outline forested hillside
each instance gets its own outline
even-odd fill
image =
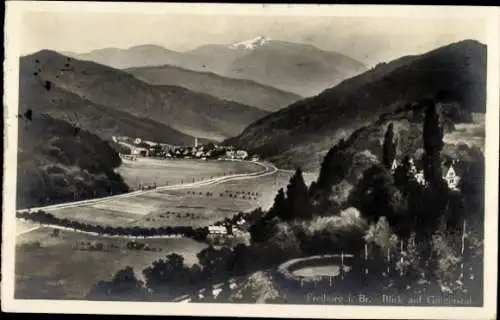
[[[128,187],[124,182],[121,176],[113,171],[122,163],[118,155],[108,144],[97,136],[73,126],[64,121],[56,119],[44,114],[36,114],[29,118],[23,117],[19,119],[18,165],[17,174],[17,208],[23,208],[85,199],[121,193],[128,191]]]

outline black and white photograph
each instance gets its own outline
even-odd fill
[[[2,264],[2,310],[16,312],[78,313],[294,317],[309,318],[348,317],[493,319],[496,312],[498,196],[499,55],[500,29],[498,8],[399,6],[197,4],[9,1],[6,10]]]

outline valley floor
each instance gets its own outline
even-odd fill
[[[293,172],[278,170],[268,164],[263,166],[253,163],[238,161],[221,161],[173,160],[165,162],[158,160],[143,159],[132,164],[128,163],[119,169],[127,181],[132,181],[134,175],[146,181],[155,176],[168,176],[168,172],[174,172],[172,182],[180,177],[189,184],[193,178],[224,173],[243,174],[243,177],[197,186],[182,186],[139,192],[129,197],[119,197],[84,205],[56,207],[47,211],[58,217],[97,225],[159,227],[164,226],[205,226],[243,211],[247,211],[260,207],[266,208],[270,206],[278,189],[285,188]],[[110,279],[119,269],[129,266],[139,273],[154,261],[171,253],[178,253],[184,257],[187,264],[191,264],[197,261],[196,254],[207,245],[187,238],[136,239],[148,245],[148,250],[128,250],[125,245],[132,239],[98,236],[59,228],[58,234],[54,235],[54,228],[39,225],[26,221],[17,220],[16,233],[16,298],[82,299],[97,282]],[[308,183],[316,178],[316,174],[305,174]],[[145,174],[135,174],[143,168]],[[267,170],[261,175],[257,175],[263,168]],[[100,249],[88,249],[96,246]]]
[[[116,171],[124,178],[127,185],[133,189],[137,189],[142,185],[146,185],[155,184],[159,186],[166,185],[180,184],[208,179],[212,177],[224,176],[245,173],[254,173],[262,170],[262,166],[248,161],[233,161],[211,160],[185,159],[171,160],[139,157],[136,161],[124,160],[122,164]]]

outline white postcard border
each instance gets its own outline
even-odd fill
[[[2,256],[2,272],[1,303],[3,312],[90,314],[171,315],[252,317],[319,318],[353,318],[357,319],[382,318],[395,318],[420,319],[424,318],[445,319],[495,319],[496,308],[498,213],[498,160],[500,64],[499,59],[500,26],[499,21],[499,7],[451,7],[429,6],[303,5],[192,4],[126,3],[8,1],[6,5],[4,80],[4,164]],[[188,14],[239,14],[315,16],[319,15],[344,16],[443,16],[483,17],[488,34],[487,49],[487,104],[485,158],[486,164],[485,238],[484,307],[474,307],[411,307],[296,305],[240,304],[189,304],[165,302],[109,302],[42,300],[14,300],[15,212],[17,148],[17,133],[19,54],[19,33],[22,13],[28,11],[127,12],[165,14],[169,13]]]

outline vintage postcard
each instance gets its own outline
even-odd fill
[[[489,7],[198,4],[8,1],[5,36],[4,151],[2,273],[2,310],[15,312],[326,318],[495,319],[497,274],[499,78],[499,8]]]

